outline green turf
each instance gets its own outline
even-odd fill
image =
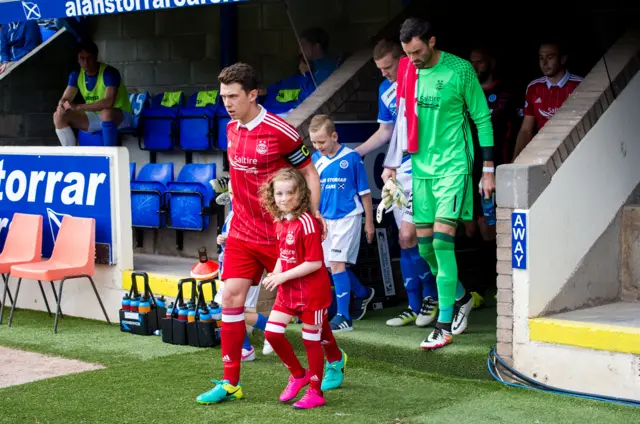
[[[290,406],[279,404],[277,398],[286,381],[286,370],[275,356],[265,357],[258,353],[258,360],[243,365],[242,380],[246,398],[240,401],[205,407],[193,402],[196,395],[210,388],[209,379],[221,377],[220,349],[197,349],[163,344],[159,337],[132,336],[102,323],[70,318],[63,319],[58,336],[51,334],[51,319],[41,312],[17,311],[14,327],[0,326],[0,345],[9,346],[104,364],[106,369],[44,380],[0,390],[0,422],[5,423],[280,423],[462,423],[593,423],[635,422],[639,412],[634,408],[509,388],[491,380],[486,370],[486,355],[495,338],[495,309],[474,312],[468,334],[456,338],[454,344],[438,352],[422,352],[417,348],[427,331],[413,327],[390,329],[383,323],[392,311],[371,314],[366,320],[356,322],[356,331],[336,335],[340,343],[350,356],[344,388],[326,393],[327,406],[313,411],[295,411]],[[289,333],[298,353],[304,355],[296,328]]]

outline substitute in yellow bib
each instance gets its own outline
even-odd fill
[[[90,132],[96,132],[102,130],[104,145],[113,145],[117,144],[118,129],[131,127],[133,123],[132,107],[129,100],[127,91],[118,70],[98,61],[98,47],[91,41],[87,40],[80,43],[78,47],[78,61],[81,68],[80,72],[72,72],[69,78],[68,85],[58,103],[54,118],[54,123],[59,140],[63,146],[74,146],[76,142],[73,128]],[[85,104],[78,104],[72,103],[79,91],[84,100]]]

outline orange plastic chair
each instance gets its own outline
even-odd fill
[[[11,275],[19,278],[15,295],[15,299],[9,319],[9,327],[11,325],[22,278],[50,281],[54,288],[53,280],[60,280],[58,294],[55,299],[57,304],[54,326],[54,333],[56,333],[61,309],[62,294],[64,282],[69,279],[86,278],[90,281],[108,324],[111,324],[92,277],[95,271],[95,220],[91,218],[83,218],[64,216],[58,234],[50,260],[35,263],[11,266]]]
[[[21,264],[37,262],[41,260],[42,233],[43,221],[42,215],[33,215],[29,214],[15,213],[12,218],[8,231],[3,250],[0,254],[0,271],[4,284],[3,296],[0,305],[0,323],[2,323],[7,294],[13,307],[15,303],[8,285],[10,277],[11,266]],[[48,304],[45,296],[45,303],[51,316]],[[40,283],[40,288],[44,297],[44,291]]]

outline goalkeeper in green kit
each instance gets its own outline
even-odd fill
[[[412,156],[413,220],[416,226],[420,253],[425,259],[436,277],[439,301],[439,313],[435,328],[419,346],[424,349],[438,349],[452,342],[452,337],[466,330],[468,317],[473,305],[472,298],[459,281],[455,252],[455,236],[458,221],[473,220],[473,190],[472,177],[474,150],[469,119],[473,119],[477,129],[483,160],[483,174],[480,192],[486,198],[490,198],[495,188],[494,167],[492,158],[493,134],[490,111],[485,96],[472,65],[468,61],[435,48],[436,41],[429,23],[412,17],[403,23],[399,39],[408,58],[401,60],[398,69],[397,104],[398,116],[392,142],[401,145],[404,141]],[[388,196],[393,189],[385,185],[383,196]]]

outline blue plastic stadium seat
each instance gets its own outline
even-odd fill
[[[217,138],[217,147],[222,150],[226,151],[228,146],[227,133],[227,125],[231,120],[224,107],[222,107],[218,112],[217,122],[218,128],[217,133],[218,131]]]
[[[136,163],[134,162],[130,162],[129,173],[130,171],[130,181],[133,181],[135,178],[136,167]]]
[[[165,225],[164,209],[165,211],[164,196],[167,188],[167,184],[174,180],[174,163],[168,163],[160,164],[154,163],[150,163],[143,166],[140,170],[137,177],[130,183],[131,191],[132,226],[142,228],[159,228]]]
[[[138,132],[140,117],[144,110],[150,106],[151,102],[151,97],[149,92],[144,92],[140,93],[129,93],[129,100],[132,106],[133,118],[133,125],[128,128],[124,128],[119,131],[122,134],[138,134]]]
[[[140,116],[139,124],[142,126],[142,137],[139,141],[139,146],[141,150],[162,151],[173,150],[179,131],[179,124],[178,119],[179,111],[182,106],[184,97],[182,92],[165,92],[154,96],[149,107],[143,110]]]
[[[78,146],[103,146],[102,130],[91,133],[80,130],[78,132]]]
[[[217,120],[215,119],[217,110],[219,106],[219,94],[217,90],[203,91],[194,94],[189,98],[185,107],[180,109],[179,145],[181,150],[188,151],[201,151],[212,150],[214,146],[214,137],[217,133],[216,130]]]
[[[180,172],[176,181],[167,183],[167,194],[169,214],[169,219],[166,226],[173,229],[203,231],[209,227],[209,215],[204,209],[210,207],[215,197],[215,193],[209,182],[216,176],[216,164],[186,164]]]

